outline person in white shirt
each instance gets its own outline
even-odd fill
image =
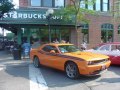
[[[84,40],[82,44],[81,43],[81,48],[82,50],[86,50],[87,48],[87,44]]]

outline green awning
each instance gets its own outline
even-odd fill
[[[46,24],[44,25],[48,24],[48,20],[46,16],[46,13],[47,9],[18,9],[18,10],[8,13],[10,14],[5,14],[4,19],[3,17],[0,21],[0,24]],[[53,25],[74,25],[72,22],[72,21],[67,22],[65,21],[64,20],[62,16],[63,15],[58,15],[60,16],[52,16],[50,20],[50,24]]]

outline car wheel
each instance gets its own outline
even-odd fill
[[[35,57],[33,61],[34,66],[37,68],[41,67],[40,66],[39,58],[37,57]]]
[[[79,77],[79,73],[77,65],[73,62],[68,62],[65,67],[65,71],[67,76],[68,77],[72,79],[77,79]]]

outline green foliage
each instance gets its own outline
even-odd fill
[[[71,22],[71,20],[73,24],[74,23],[77,28],[77,24],[78,26],[80,22],[83,22],[88,23],[88,21],[85,17],[86,14],[93,14],[96,12],[92,10],[90,10],[83,8],[80,7],[83,3],[89,5],[93,5],[94,4],[96,0],[70,0],[72,4],[67,6],[63,8],[61,8],[57,11],[56,12],[55,14],[63,15],[64,20],[67,22]]]
[[[14,34],[12,33],[7,33],[7,35],[6,35],[10,41],[11,40],[14,38]]]
[[[14,5],[8,0],[0,0],[0,15],[1,13],[0,18],[3,17],[4,13],[7,13],[14,10]]]
[[[115,0],[112,7],[110,11],[111,15],[115,18],[112,19],[116,22],[118,21],[119,23],[120,17],[120,0]]]

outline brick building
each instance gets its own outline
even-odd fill
[[[94,47],[95,45],[100,43],[103,42],[107,42],[120,41],[120,35],[119,37],[120,31],[119,26],[120,28],[119,20],[117,20],[113,18],[114,14],[112,14],[108,11],[112,11],[116,12],[116,4],[118,4],[117,0],[96,0],[96,3],[92,6],[87,5],[81,2],[81,6],[80,7],[89,9],[97,11],[97,14],[93,15],[86,15],[86,17],[89,21],[89,23],[83,25],[83,27],[77,29],[79,29],[77,32],[73,27],[73,25],[69,24],[63,24],[62,22],[55,20],[55,21],[53,20],[50,27],[51,27],[51,36],[52,42],[56,37],[59,41],[60,40],[64,39],[74,44],[79,47],[83,41],[86,41],[88,45],[88,48]],[[20,37],[21,39],[22,37],[20,34],[21,31],[19,30],[18,29],[21,29],[22,31],[22,35],[25,36],[27,35],[29,42],[31,36],[36,37],[36,32],[37,34],[39,33],[34,31],[38,30],[41,30],[41,33],[38,35],[40,36],[42,41],[45,41],[48,37],[42,35],[46,35],[43,33],[47,31],[45,30],[48,29],[48,25],[47,21],[41,20],[37,20],[40,18],[45,18],[43,14],[42,16],[38,15],[37,14],[40,13],[45,13],[46,12],[48,8],[52,8],[56,10],[60,7],[64,7],[67,5],[72,4],[70,0],[19,0],[19,10],[18,8],[19,15],[17,15],[17,19],[18,18],[14,24],[13,21],[9,23],[9,26],[11,26],[11,28],[14,28],[19,31],[17,31],[17,33],[20,38],[18,39],[19,43],[21,43]],[[6,22],[8,26],[8,22],[6,21],[2,23],[5,24]],[[30,14],[31,12],[36,14],[33,15],[31,14]],[[11,29],[11,31],[15,32],[15,30]],[[24,15],[20,14],[24,12],[25,13]],[[29,19],[33,17],[35,19]],[[24,21],[19,19],[23,19],[24,17]],[[28,16],[30,18],[27,20]],[[60,19],[60,15],[58,18]],[[32,32],[29,32],[30,30]],[[24,35],[23,33],[24,30]],[[27,13],[29,14],[26,14]],[[28,34],[29,33],[29,36]]]

